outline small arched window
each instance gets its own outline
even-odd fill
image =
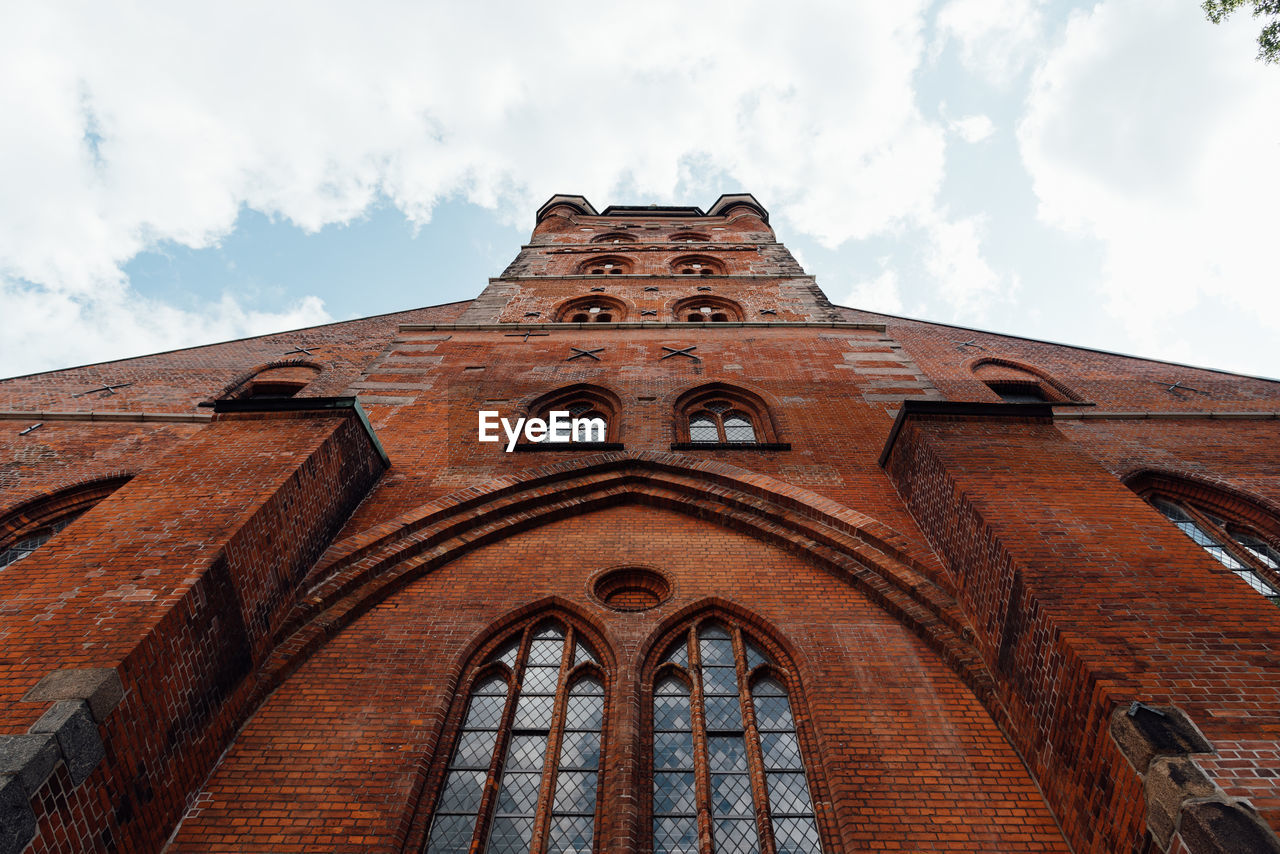
[[[548,421],[552,411],[569,412],[572,419],[599,419],[606,424],[605,434],[601,436],[594,433],[577,437],[574,441],[594,443],[604,442],[615,443],[619,441],[619,424],[621,404],[616,395],[602,387],[589,384],[576,384],[547,394],[534,400],[527,409],[527,414]]]
[[[670,242],[677,243],[694,243],[709,242],[710,238],[702,232],[688,231],[673,234],[668,238]]]
[[[497,647],[487,658],[474,681],[432,819],[426,854],[466,854],[471,851],[512,854],[542,851],[563,854],[593,851],[596,826],[600,761],[606,716],[604,676],[596,654],[574,629],[554,620],[530,626]]]
[[[1146,499],[1169,520],[1217,561],[1244,581],[1253,590],[1280,606],[1280,551],[1259,531],[1251,526],[1227,519],[1209,509],[1180,498],[1159,494],[1149,494]]]
[[[743,389],[719,383],[715,383],[694,389],[682,395],[676,402],[676,450],[692,450],[683,443],[696,446],[754,447],[764,445],[777,445],[779,441],[776,428],[768,407],[759,396]]]
[[[613,255],[600,256],[586,260],[579,265],[577,272],[593,276],[630,274],[634,266],[634,262],[629,258]]]
[[[684,854],[699,851],[698,815],[705,813],[710,818],[713,853],[718,854],[771,851],[781,854],[814,854],[823,850],[784,669],[760,645],[736,627],[714,620],[690,627],[667,650],[655,672],[652,700],[653,788],[651,828],[654,854]]]
[[[725,264],[718,259],[702,255],[688,255],[673,259],[670,263],[671,270],[680,275],[725,275]]]
[[[973,365],[972,370],[975,377],[983,381],[989,390],[1006,403],[1066,403],[1078,401],[1079,397],[1061,383],[1038,371],[1005,359],[989,358],[980,360]]]
[[[575,299],[562,304],[555,313],[557,322],[587,323],[592,322],[608,323],[625,320],[627,309],[625,304],[616,298],[598,295]]]
[[[702,295],[677,301],[672,308],[673,315],[677,321],[696,323],[741,322],[745,319],[741,306],[733,300],[718,296]]]

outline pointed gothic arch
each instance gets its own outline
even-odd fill
[[[836,575],[922,638],[986,704],[996,721],[1006,721],[1006,710],[994,699],[993,680],[973,642],[963,612],[942,583],[946,572],[931,552],[907,545],[908,541],[884,524],[810,491],[736,466],[666,453],[604,453],[528,470],[516,481],[504,478],[442,498],[332,546],[300,586],[307,594],[297,602],[276,636],[277,646],[262,669],[255,702],[259,702],[339,630],[417,578],[477,548],[558,518],[622,504],[650,505],[686,513],[807,556],[816,566]]]
[[[674,854],[697,835],[696,813],[701,810],[712,816],[712,836],[718,850],[740,850],[725,841],[753,842],[748,849],[793,854],[842,851],[839,834],[830,814],[816,811],[813,804],[830,800],[829,788],[804,695],[803,680],[795,659],[775,628],[746,608],[714,598],[691,604],[663,622],[642,647],[641,686],[641,726],[644,748],[634,773],[636,792],[649,790],[639,783],[652,778],[652,798],[642,805],[642,832],[654,854]],[[709,781],[709,786],[694,785],[699,776]]]
[[[525,606],[487,626],[468,646],[455,670],[455,689],[436,752],[430,759],[415,805],[404,850],[436,854],[473,850],[503,850],[504,841],[528,850],[532,839],[539,839],[538,850],[591,850],[600,822],[602,772],[610,741],[609,697],[614,677],[615,656],[603,633],[572,605],[555,597]]]
[[[607,426],[606,434],[601,443],[615,444],[620,441],[622,412],[621,400],[616,393],[600,385],[579,383],[560,388],[534,398],[523,410],[523,416],[547,419],[551,410],[568,411],[573,418],[602,418]]]

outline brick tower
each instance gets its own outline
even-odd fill
[[[643,852],[693,854],[894,851],[965,852],[1279,852],[1280,797],[1280,387],[1275,382],[832,306],[776,237],[758,200],[739,193],[710,207],[594,207],[582,196],[556,195],[538,210],[531,240],[475,300],[1,381],[0,388],[0,852]],[[482,411],[522,424],[558,412],[605,421],[605,433],[580,441],[479,441]]]

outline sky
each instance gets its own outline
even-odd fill
[[[1255,60],[1258,22],[1243,12],[1219,27],[1206,21],[1196,0],[978,0],[732,3],[327,3],[8,3],[0,15],[0,376],[17,375],[471,298],[512,259],[532,229],[534,210],[554,192],[584,194],[595,204],[710,205],[722,192],[752,192],[770,211],[774,229],[834,302],[865,309],[1255,375],[1280,377],[1280,280],[1275,263],[1280,171],[1280,67]]]

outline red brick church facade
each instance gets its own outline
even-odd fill
[[[552,197],[515,261],[472,301],[0,381],[0,852],[718,852],[1277,852],[1280,796],[1280,385],[1270,381],[887,316],[833,305],[774,235],[765,209],[750,195],[729,195],[710,207],[593,207],[583,196]],[[480,410],[514,420],[559,411],[606,420],[607,434],[582,442],[479,443]]]

